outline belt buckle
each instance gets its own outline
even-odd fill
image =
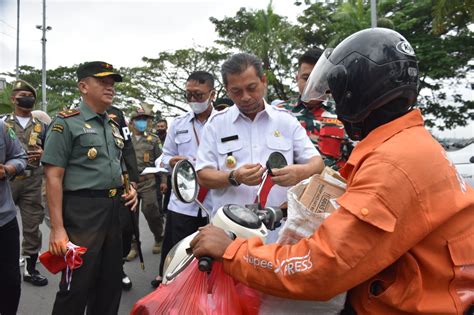
[[[117,193],[117,189],[115,188],[111,189],[110,188],[108,195],[109,199],[110,198],[114,197]]]

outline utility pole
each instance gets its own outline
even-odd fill
[[[41,109],[46,112],[47,111],[46,90],[46,36],[46,32],[52,29],[50,26],[46,26],[46,0],[43,0],[43,22],[42,26],[40,25],[36,25],[36,29],[42,30],[42,40],[41,38],[42,44],[42,104]]]
[[[371,26],[372,28],[376,28],[377,26],[377,21],[376,4],[376,0],[371,0]]]
[[[17,0],[17,29],[16,48],[16,80],[20,79],[19,78],[19,38],[20,20],[20,0]]]

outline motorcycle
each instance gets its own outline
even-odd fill
[[[227,204],[219,208],[210,223],[225,230],[233,240],[236,237],[245,238],[258,237],[265,241],[269,230],[273,230],[279,227],[284,216],[283,210],[278,207],[265,206],[266,200],[265,194],[268,194],[271,185],[272,168],[282,168],[288,164],[285,158],[280,152],[273,152],[270,156],[266,164],[267,169],[264,174],[257,194],[256,203],[248,205]],[[204,207],[197,197],[199,190],[196,172],[192,164],[186,160],[181,160],[175,166],[172,173],[172,189],[178,199],[185,203],[189,203],[196,202],[202,210],[206,212],[208,219],[211,217],[210,211]],[[172,248],[165,259],[164,265],[164,269],[163,285],[172,281],[195,259],[189,245],[198,232],[196,232],[183,239]],[[208,257],[200,257],[198,265],[200,271],[210,271],[212,267],[212,260]]]

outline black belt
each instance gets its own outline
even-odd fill
[[[103,190],[95,190],[85,189],[73,191],[64,191],[64,194],[70,196],[86,197],[93,198],[112,198],[116,196],[121,196],[123,193],[123,188],[121,187],[119,188],[115,188]]]

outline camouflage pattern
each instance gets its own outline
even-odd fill
[[[306,130],[310,139],[323,158],[325,165],[337,170],[343,166],[347,159],[343,151],[343,146],[348,139],[344,131],[344,126],[337,118],[334,108],[335,103],[328,101],[323,102],[322,106],[310,110],[301,102],[299,96],[278,104],[277,107],[284,108],[292,113]]]

